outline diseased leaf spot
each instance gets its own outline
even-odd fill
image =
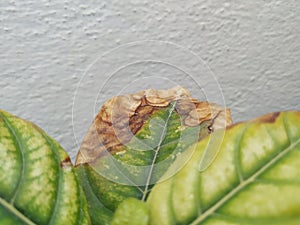
[[[187,161],[189,156],[173,167],[173,172],[166,175],[165,173],[175,160],[190,146],[216,129],[225,127],[232,123],[229,110],[215,104],[195,99],[183,88],[176,87],[168,90],[147,90],[131,95],[116,96],[104,103],[89,129],[81,145],[76,161],[76,167],[86,169],[88,175],[81,177],[85,181],[90,181],[92,189],[87,191],[88,195],[96,196],[100,203],[90,202],[90,210],[108,217],[122,201],[128,197],[133,197],[145,201],[153,187],[164,174],[166,179],[174,174]],[[97,217],[93,223],[98,224]]]
[[[279,116],[280,114],[280,112],[276,112],[268,114],[267,114],[258,118],[259,119],[257,119],[253,121],[258,121],[264,123],[274,123]]]
[[[70,157],[65,158],[63,161],[60,162],[60,167],[63,168],[68,168],[72,167],[72,163]]]
[[[190,93],[185,89],[181,87],[175,87],[168,90],[154,90],[150,89],[134,94],[117,96],[105,102],[89,129],[81,145],[76,161],[75,165],[94,162],[95,160],[108,154],[114,154],[119,151],[123,151],[123,146],[129,143],[139,130],[143,128],[145,124],[153,114],[161,110],[166,109],[172,104],[176,103],[175,111],[180,117],[183,126],[192,127],[196,127],[205,122],[210,124],[207,134],[214,131],[216,129],[223,128],[232,123],[229,110],[212,103],[199,101],[191,97]]]

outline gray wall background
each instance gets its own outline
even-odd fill
[[[300,0],[253,0],[249,1],[201,0],[182,1],[118,0],[87,1],[81,0],[1,0],[0,5],[0,108],[38,124],[61,144],[73,158],[96,110],[103,101],[111,97],[125,87],[124,92],[131,92],[149,87],[161,88],[170,85],[169,81],[173,79],[175,83],[185,86],[197,97],[202,98],[208,91],[210,99],[218,101],[221,89],[227,106],[231,108],[234,121],[246,120],[273,111],[300,109]],[[185,49],[152,47],[146,44],[133,51],[125,47],[108,54],[105,63],[93,63],[103,54],[127,43],[144,40],[152,40],[176,43]],[[110,67],[131,63],[139,57],[143,58],[143,51],[162,61],[174,57],[171,63],[174,67],[163,64],[147,63],[133,64],[114,74],[114,79],[106,81]],[[184,76],[176,67],[183,63],[186,68],[195,68],[198,64],[186,51],[192,52],[203,59],[200,69],[192,75],[207,89],[200,93],[199,88],[188,76]],[[206,80],[208,65],[217,80],[220,88]],[[145,74],[149,76],[156,74],[156,78],[143,78]],[[74,101],[76,90],[78,95]]]

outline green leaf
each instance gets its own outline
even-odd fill
[[[149,210],[145,202],[143,202],[133,198],[129,198],[125,200],[118,206],[118,207],[113,217],[111,225],[148,225],[149,221]]]
[[[85,193],[87,197],[90,213],[93,224],[109,224],[115,211],[120,203],[129,198],[136,198],[145,202],[154,184],[158,181],[173,162],[189,146],[206,136],[213,130],[231,123],[229,111],[216,105],[192,99],[188,92],[181,87],[168,90],[147,90],[133,95],[117,96],[105,103],[96,117],[82,143],[76,162],[76,167]]]
[[[40,225],[47,224],[55,225],[66,224],[90,224],[87,208],[86,201],[69,158],[67,154],[60,145],[34,124],[16,117],[6,112],[0,110],[0,211],[0,225],[36,224]]]
[[[256,225],[275,224],[296,225],[300,223],[300,112],[283,112],[270,114],[251,121],[237,124],[227,128],[219,152],[214,161],[207,169],[200,172],[199,165],[202,157],[212,137],[208,137],[199,142],[191,158],[179,172],[171,178],[155,185],[147,201],[150,211],[151,225],[187,224],[192,225],[200,224],[207,225]],[[211,135],[219,135],[220,130]],[[179,158],[174,163],[181,163]],[[189,151],[188,149],[183,155]]]

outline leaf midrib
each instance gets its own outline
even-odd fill
[[[143,192],[142,201],[145,201],[146,199],[149,188],[150,183],[153,171],[154,165],[157,159],[158,155],[159,152],[163,141],[165,137],[165,133],[168,125],[168,123],[173,112],[175,108],[176,104],[176,101],[174,105],[173,103],[172,106],[169,111],[169,113],[164,126],[163,128],[162,135],[160,138],[159,142],[155,151],[155,153],[151,164],[149,173],[147,179],[144,191]]]
[[[299,139],[295,142],[290,144],[287,148],[282,151],[275,157],[267,163],[251,176],[247,179],[242,182],[235,188],[217,202],[210,208],[194,220],[190,225],[196,225],[203,221],[209,216],[212,214],[223,205],[236,194],[252,182],[260,175],[268,169],[280,159],[283,157],[293,149],[294,149],[294,147],[300,143],[300,139]]]
[[[36,225],[35,223],[30,220],[30,219],[25,216],[12,205],[7,202],[7,201],[0,197],[0,205],[1,205],[5,208],[7,209],[18,218],[24,222],[29,225]]]

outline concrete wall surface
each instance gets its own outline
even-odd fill
[[[195,97],[224,104],[231,109],[234,121],[246,120],[273,111],[300,109],[300,0],[253,0],[249,1],[209,0],[174,1],[138,0],[86,0],[1,0],[0,5],[0,108],[36,123],[58,141],[74,157],[81,141],[94,115],[105,100],[118,93],[129,93],[147,88],[165,88],[175,85],[185,86]]]

